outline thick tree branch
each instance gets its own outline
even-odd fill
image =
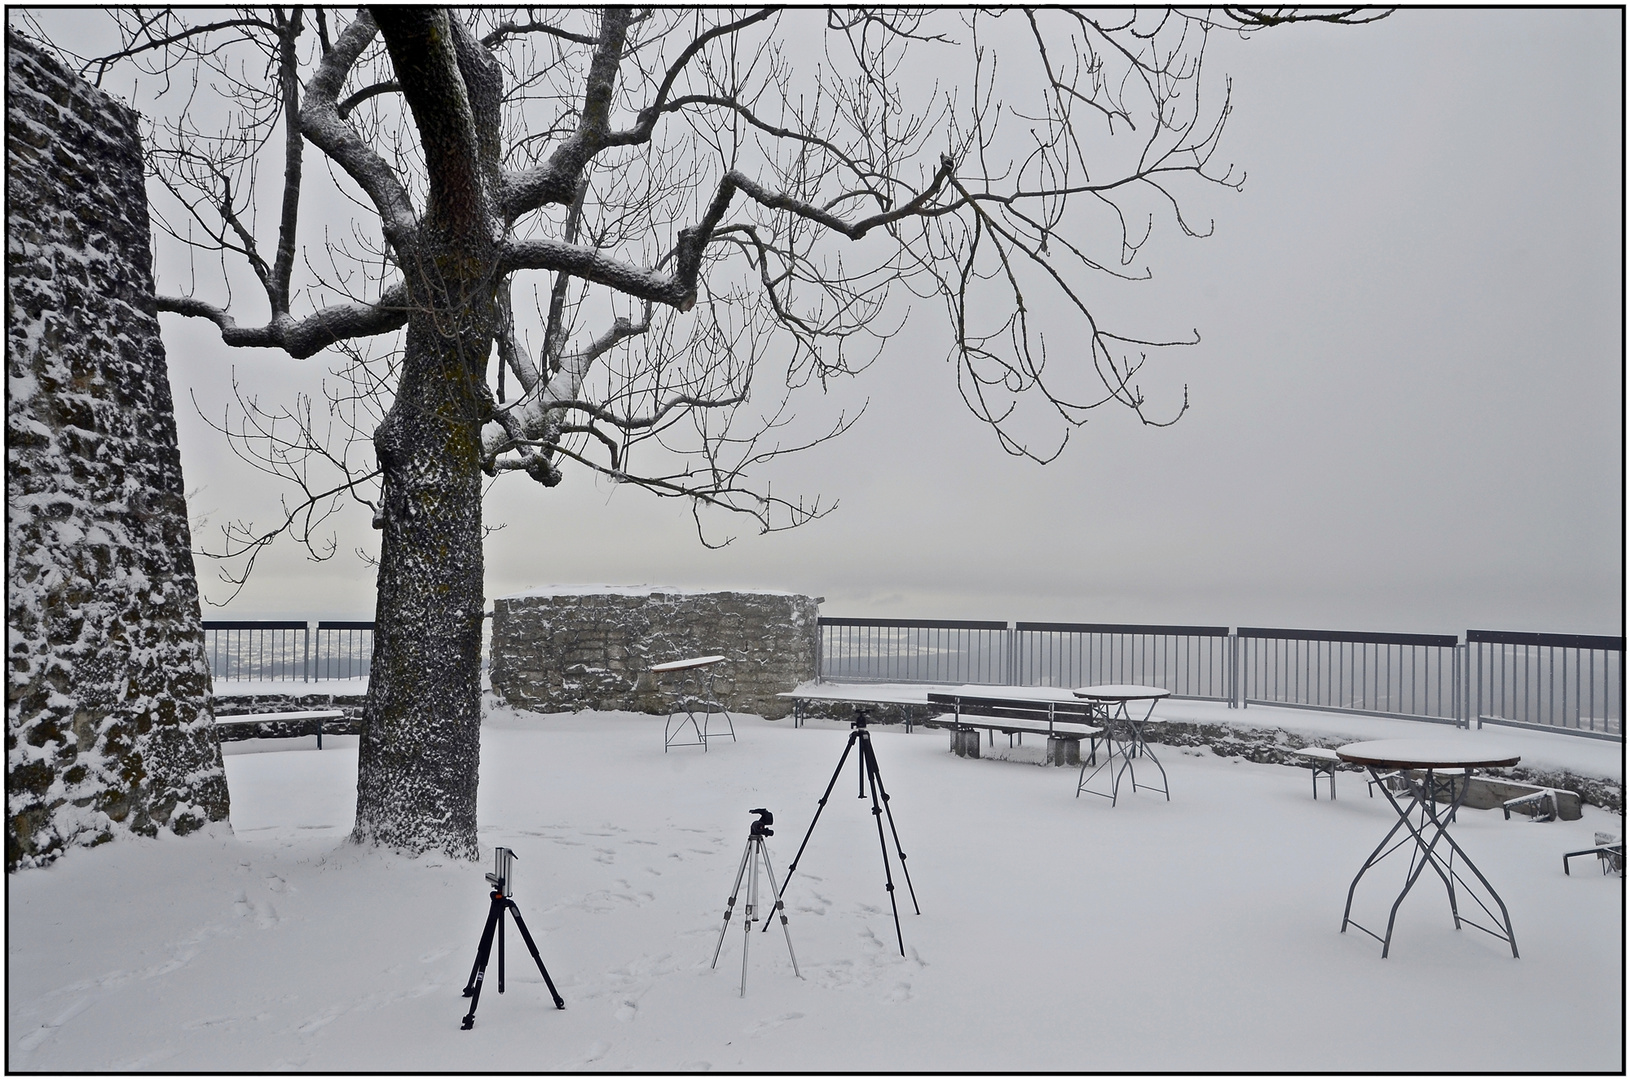
[[[292,275],[295,261],[296,239],[300,203],[304,139],[299,119],[299,98],[300,86],[296,45],[302,27],[303,9],[294,8],[287,22],[280,31],[279,76],[283,106],[285,142],[284,167],[284,185],[276,256],[267,290],[272,311],[287,313],[290,307]]]
[[[408,313],[408,294],[405,287],[398,285],[386,291],[376,303],[331,306],[298,320],[285,313],[276,313],[270,323],[262,327],[242,327],[224,310],[200,300],[184,297],[156,297],[158,311],[208,319],[220,327],[223,343],[232,346],[280,348],[297,359],[306,358],[337,342],[395,331],[406,324]]]
[[[396,74],[413,115],[427,167],[429,188],[427,219],[450,236],[473,236],[484,232],[488,217],[487,187],[482,166],[482,148],[475,111],[461,66],[455,26],[468,34],[462,19],[446,9],[387,5],[370,10],[389,51]]]
[[[607,8],[602,15],[600,31],[584,84],[583,108],[576,129],[560,143],[544,164],[505,175],[503,202],[505,218],[512,221],[524,213],[550,203],[566,204],[574,197],[583,168],[607,143],[610,109],[629,25],[634,17],[631,10],[623,8]]]
[[[496,48],[506,43],[510,37],[533,33],[541,33],[571,42],[592,46],[596,44],[598,39],[591,36],[573,33],[552,25],[534,20],[525,23],[507,22],[499,24],[496,28],[480,39],[482,45],[488,48]]]
[[[358,57],[377,34],[377,27],[367,11],[359,10],[355,19],[341,32],[333,47],[324,54],[307,86],[307,94],[300,113],[301,131],[358,184],[380,214],[382,231],[386,241],[399,251],[407,247],[418,220],[407,191],[389,164],[373,152],[357,133],[338,115],[337,96]]]

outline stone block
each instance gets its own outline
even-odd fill
[[[1082,763],[1080,749],[1081,739],[1077,737],[1050,735],[1047,740],[1046,753],[1046,763],[1050,765],[1080,767]]]
[[[981,757],[981,730],[972,728],[952,728],[950,734],[950,743],[951,751],[958,756],[976,758]]]

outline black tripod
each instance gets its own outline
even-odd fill
[[[472,969],[462,995],[471,999],[470,1010],[463,1018],[461,1028],[466,1031],[472,1028],[495,936],[498,948],[498,993],[504,993],[504,928],[503,917],[506,910],[512,915],[526,945],[538,967],[558,1009],[564,1009],[565,1005],[546,969],[536,946],[513,899],[508,895],[513,879],[511,862],[516,857],[511,849],[500,847],[495,849],[495,872],[485,876],[494,887],[491,896],[491,904]]]
[[[819,801],[817,812],[787,872],[787,879],[783,882],[778,898],[783,894],[810,838],[850,752],[858,743],[860,750],[859,798],[865,798],[869,781],[873,815],[876,821],[885,872],[886,886],[891,903],[901,955],[905,955],[897,905],[882,821],[884,815],[888,816],[889,830],[894,839],[895,849],[916,913],[920,914],[906,864],[906,855],[900,848],[897,833],[867,725],[869,721],[865,710],[857,707],[848,742],[824,794]]]
[[[774,832],[768,826],[773,823],[773,815],[766,809],[759,808],[749,811],[759,817],[750,827],[750,833],[726,909],[712,965],[716,967],[730,919],[745,876],[747,881],[743,914],[743,954],[741,996],[745,996],[748,948],[753,923],[759,920],[758,887],[758,871],[761,864],[773,891],[778,890],[764,840]],[[801,978],[791,940],[783,905],[778,892],[773,908],[778,915],[785,935],[795,975]],[[770,919],[764,919],[764,931],[768,929]]]

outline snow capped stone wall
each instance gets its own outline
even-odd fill
[[[699,656],[724,655],[727,661],[714,666],[716,697],[729,709],[774,718],[790,713],[790,703],[774,696],[816,676],[818,657],[818,600],[788,593],[712,592],[587,586],[581,589],[551,588],[494,600],[490,678],[493,691],[510,706],[544,712],[612,709],[667,714],[671,697],[666,683],[659,684],[648,671],[652,665]]]
[[[210,687],[166,361],[154,309],[149,224],[136,113],[106,97],[39,49],[8,32],[6,143],[7,173],[7,869],[49,863],[69,845],[94,845],[123,834],[187,833],[228,815],[228,792],[211,714]]]

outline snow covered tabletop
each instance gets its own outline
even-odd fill
[[[1011,686],[972,684],[966,684],[935,691],[948,695],[969,698],[994,698],[1033,701],[1044,703],[1049,702],[1079,705],[1081,700],[1074,691],[1067,688],[1040,686]]]
[[[1106,684],[1077,688],[1072,691],[1074,696],[1091,700],[1114,701],[1146,700],[1163,698],[1170,695],[1170,690],[1156,687],[1130,684]]]
[[[929,690],[938,691],[944,688],[928,684],[872,683],[868,684],[834,683],[805,683],[793,691],[777,693],[777,696],[803,700],[851,702],[861,704],[907,704],[926,705]]]
[[[711,655],[674,661],[652,666],[649,670],[653,672],[663,672],[703,667],[726,660],[726,656],[718,655]]]
[[[1516,765],[1521,757],[1500,746],[1472,747],[1460,739],[1388,739],[1347,744],[1338,748],[1337,753],[1342,760],[1361,765],[1400,769],[1477,768]]]

